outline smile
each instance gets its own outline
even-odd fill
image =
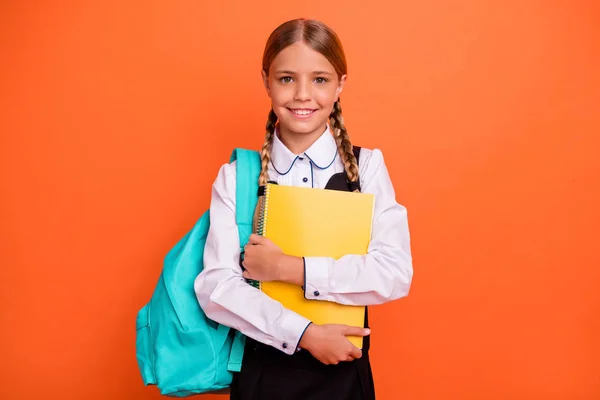
[[[311,109],[291,109],[287,108],[294,114],[295,117],[300,118],[307,118],[313,115],[317,110]]]

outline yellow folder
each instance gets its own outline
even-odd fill
[[[260,212],[256,225],[257,234],[267,237],[282,249],[285,254],[301,257],[330,257],[337,259],[348,254],[363,255],[367,253],[371,236],[374,201],[374,195],[371,194],[267,184],[261,200]],[[342,305],[329,301],[305,299],[303,289],[296,285],[280,282],[259,282],[259,288],[272,298],[281,302],[283,306],[300,314],[317,324],[331,323],[362,327],[364,323],[365,307]],[[357,348],[362,348],[362,337],[347,337]]]

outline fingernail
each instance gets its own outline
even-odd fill
[[[365,333],[366,335],[370,334],[370,329],[365,329]]]

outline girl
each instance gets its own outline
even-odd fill
[[[244,270],[239,265],[239,242],[235,220],[235,164],[226,164],[222,166],[214,183],[210,211],[211,224],[204,253],[204,270],[196,279],[195,288],[200,305],[209,318],[238,330],[248,337],[241,372],[233,377],[230,398],[236,400],[305,400],[375,399],[375,394],[369,359],[369,333],[367,317],[363,327],[336,325],[318,325],[291,311],[245,282],[243,278],[267,281],[283,281],[302,286],[308,299],[366,306],[390,301],[407,295],[413,276],[406,209],[397,203],[381,151],[353,148],[344,125],[339,98],[346,80],[347,67],[342,45],[334,32],[322,23],[314,20],[298,19],[281,24],[267,40],[262,63],[262,78],[272,105],[267,121],[266,138],[261,150],[262,168],[258,185],[273,181],[279,184],[329,189],[335,177],[344,176],[342,190],[361,191],[376,195],[371,243],[366,256],[348,255],[339,259],[316,257],[299,258],[286,255],[267,238],[253,235],[245,249]],[[363,350],[354,347],[345,336],[365,335]]]

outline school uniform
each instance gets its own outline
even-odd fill
[[[324,365],[305,350],[299,348],[299,342],[310,321],[288,309],[244,281],[239,263],[240,246],[235,221],[235,164],[224,164],[214,182],[210,210],[211,225],[207,238],[204,255],[204,271],[196,278],[195,289],[198,301],[209,318],[238,330],[248,337],[241,372],[235,374],[231,389],[231,400],[371,400],[375,398],[372,373],[369,358],[370,336],[365,337],[362,358],[333,365]],[[383,303],[408,295],[413,273],[406,209],[396,202],[394,191],[381,151],[355,148],[359,161],[360,190],[375,195],[374,218],[371,241],[367,256],[349,255],[336,260],[326,257],[305,257],[305,297],[310,299],[365,306]],[[294,155],[281,141],[276,133],[274,137],[269,168],[269,179],[277,184],[350,191],[334,138],[328,128],[317,141],[301,155]],[[364,324],[368,328],[368,315]]]

